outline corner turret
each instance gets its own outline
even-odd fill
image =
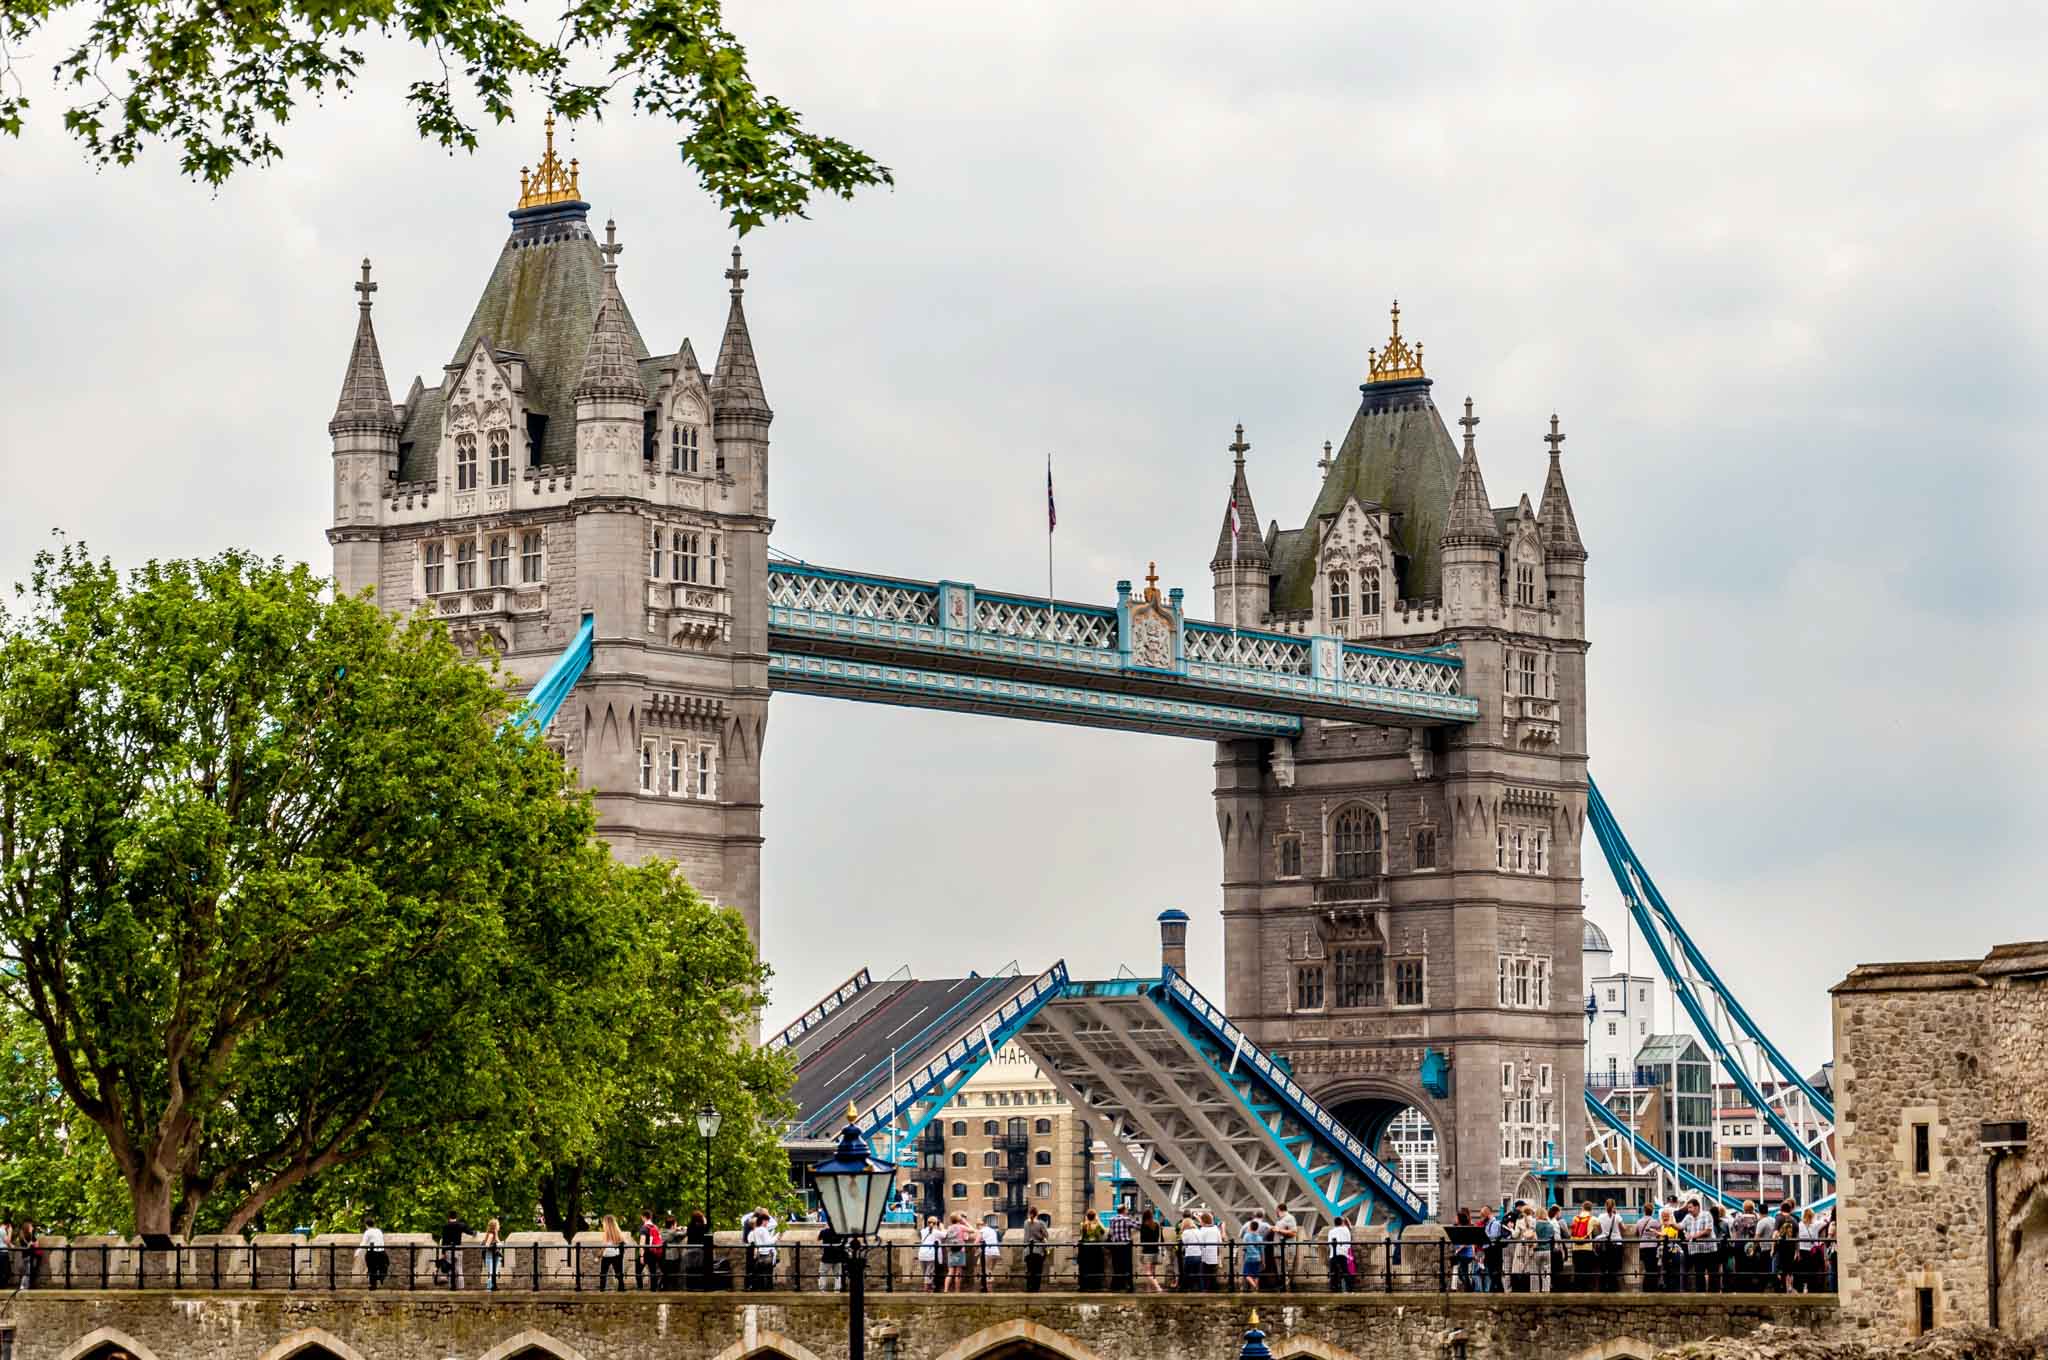
[[[371,317],[372,295],[379,286],[371,280],[371,262],[366,257],[361,264],[362,278],[353,286],[360,296],[358,324],[335,413],[329,423],[334,467],[334,524],[337,528],[375,525],[387,482],[396,472],[399,450],[399,421],[394,408]],[[376,584],[375,543],[346,540],[337,549],[337,578],[345,592],[354,592]]]
[[[744,284],[750,273],[743,266],[741,250],[736,245],[732,251],[732,265],[725,275],[731,285],[728,317],[709,390],[714,410],[714,432],[727,474],[751,492],[742,498],[741,505],[755,514],[766,516],[768,501],[768,431],[774,415],[766,400],[743,305]]]
[[[1238,424],[1229,450],[1234,456],[1234,475],[1211,565],[1215,586],[1216,620],[1234,628],[1263,626],[1269,608],[1271,559],[1246,479],[1244,456],[1251,446],[1244,440],[1244,425]]]
[[[1459,423],[1464,431],[1458,478],[1445,518],[1445,527],[1439,541],[1444,584],[1444,609],[1446,622],[1454,626],[1484,625],[1493,622],[1497,613],[1499,554],[1502,537],[1489,502],[1476,451],[1476,427],[1480,422],[1468,397]]]
[[[1560,446],[1566,437],[1559,429],[1559,417],[1553,412],[1545,441],[1549,446],[1549,464],[1538,513],[1544,550],[1545,572],[1563,636],[1582,640],[1585,635],[1585,563],[1588,555],[1581,539],[1561,468]]]

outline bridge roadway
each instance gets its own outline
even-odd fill
[[[891,578],[777,561],[769,566],[769,677],[772,690],[1193,737],[1294,736],[1308,716],[1403,726],[1448,725],[1476,720],[1479,702],[1463,692],[1463,664],[1452,648],[1406,651],[1314,637],[1241,630],[1183,617],[1181,590],[1134,593],[1124,580],[1111,607],[983,591],[968,583]]]
[[[1552,1360],[1644,1360],[1681,1343],[1748,1334],[1765,1322],[1823,1337],[1838,1333],[1833,1296],[1711,1295],[1505,1295],[1441,1294],[1317,1295],[1141,1294],[1108,1301],[1096,1293],[870,1294],[867,1304],[869,1352],[880,1360],[1225,1360],[1240,1354],[1255,1303],[1274,1360],[1443,1360],[1446,1338],[1462,1332],[1470,1360],[1509,1360],[1537,1354]],[[13,1360],[425,1360],[827,1360],[846,1354],[847,1301],[833,1294],[547,1293],[317,1293],[276,1290],[204,1295],[169,1290],[99,1293],[39,1289],[19,1296],[12,1309]]]

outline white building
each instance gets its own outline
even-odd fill
[[[1440,1153],[1434,1128],[1420,1111],[1411,1106],[1396,1116],[1387,1131],[1385,1146],[1396,1160],[1396,1168],[1402,1179],[1426,1201],[1430,1218],[1439,1217]]]
[[[1613,948],[1603,930],[1591,920],[1584,922],[1583,975],[1593,1009],[1586,1070],[1588,1083],[1597,1090],[1630,1085],[1633,1081],[1632,1067],[1635,1054],[1655,1031],[1655,978],[1647,973],[1639,974],[1615,967]]]

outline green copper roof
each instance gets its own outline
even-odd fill
[[[1388,509],[1397,515],[1393,539],[1407,560],[1399,596],[1409,599],[1434,598],[1441,594],[1438,542],[1459,472],[1459,455],[1428,393],[1428,379],[1366,385],[1361,403],[1301,533],[1281,536],[1275,546],[1273,607],[1279,611],[1311,608],[1318,518],[1338,511],[1349,496]]]

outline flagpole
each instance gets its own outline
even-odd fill
[[[1047,544],[1048,588],[1048,641],[1056,644],[1056,610],[1054,586],[1053,537],[1056,524],[1056,509],[1053,495],[1052,460],[1048,452],[1047,461],[1048,525]]]

